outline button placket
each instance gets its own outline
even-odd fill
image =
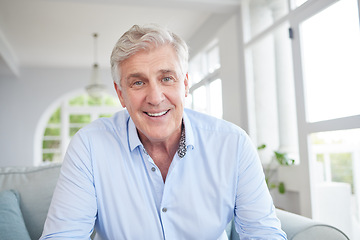
[[[151,172],[155,173],[156,171],[156,167],[155,167],[153,162],[150,156],[147,152],[145,148],[142,146],[141,148],[144,155],[146,156],[147,160],[146,166],[150,168]]]

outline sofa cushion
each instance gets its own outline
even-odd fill
[[[24,240],[31,239],[26,228],[20,208],[19,199],[19,195],[16,191],[12,190],[7,190],[0,192],[0,240]]]
[[[53,193],[60,171],[60,164],[54,164],[40,167],[10,167],[0,168],[0,190],[15,189],[20,193],[20,207],[22,211],[23,217],[31,239],[39,239],[41,235]]]

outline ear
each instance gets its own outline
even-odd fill
[[[187,97],[189,93],[189,84],[188,73],[186,73],[184,81],[185,89],[185,97]]]
[[[126,107],[125,102],[124,100],[122,91],[117,83],[114,82],[114,86],[119,99],[122,106],[124,108]]]

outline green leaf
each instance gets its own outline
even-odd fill
[[[285,189],[285,184],[282,182],[280,182],[278,186],[279,193],[284,194],[286,190]]]
[[[277,161],[280,165],[293,165],[295,161],[295,160],[288,157],[287,153],[282,153],[275,151],[274,150],[275,157]]]
[[[269,185],[269,189],[273,189],[277,187],[278,186],[274,183],[270,183]]]
[[[259,150],[261,150],[266,148],[266,145],[264,144],[261,145],[256,148]]]

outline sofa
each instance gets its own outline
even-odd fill
[[[61,165],[59,164],[49,164],[49,165],[38,167],[6,167],[0,168],[0,240],[17,240],[38,239],[41,235],[43,227],[52,196],[59,174]],[[314,221],[308,218],[278,209],[277,214],[281,222],[283,230],[287,233],[288,239],[295,240],[309,240],[313,239],[320,240],[336,240],[349,239],[344,233],[334,227]],[[230,222],[226,230],[230,240],[238,240],[239,238],[235,230],[233,222]]]

